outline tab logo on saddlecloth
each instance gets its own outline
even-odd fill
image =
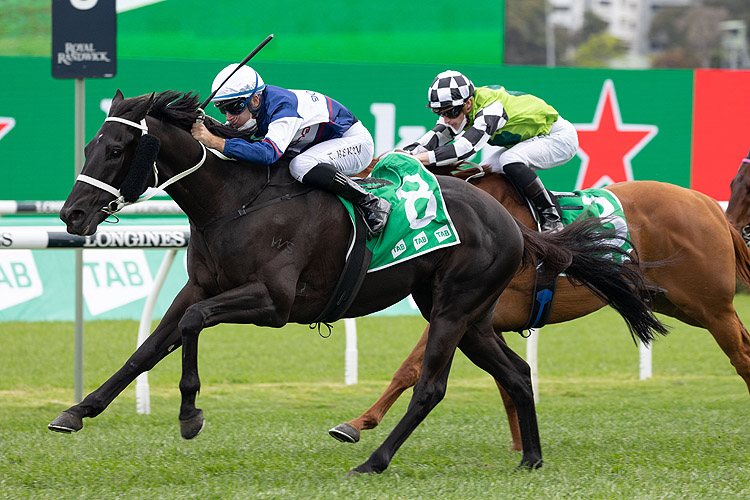
[[[423,231],[416,235],[413,239],[413,243],[415,250],[418,250],[428,243],[428,238],[424,231]]]
[[[405,243],[403,239],[401,239],[394,247],[391,251],[391,253],[394,259],[404,252],[407,248]]]
[[[435,231],[434,234],[436,238],[439,242],[441,242],[451,237],[453,233],[452,233],[450,228],[446,225],[444,225]]]

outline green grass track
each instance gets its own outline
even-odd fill
[[[540,402],[537,408],[545,466],[537,471],[514,471],[521,455],[508,451],[510,437],[500,399],[490,378],[457,354],[446,397],[404,444],[384,474],[346,478],[346,471],[366,460],[404,413],[409,398],[400,400],[378,429],[364,432],[358,445],[341,444],[327,435],[328,428],[359,415],[377,398],[420,334],[425,322],[417,317],[359,319],[359,385],[344,386],[344,326],[339,322],[327,340],[305,326],[290,326],[277,330],[224,324],[201,333],[198,365],[203,385],[197,405],[205,411],[206,427],[192,442],[181,439],[178,428],[180,357],[172,354],[149,373],[152,415],[136,414],[134,385],[129,386],[100,417],[85,420],[83,431],[70,435],[48,432],[46,425],[73,402],[73,325],[69,323],[1,323],[0,332],[0,499],[115,499],[271,499],[743,499],[750,498],[750,400],[746,387],[708,332],[666,320],[673,332],[654,344],[654,378],[638,381],[638,353],[621,319],[609,308],[579,320],[542,329],[540,345]],[[90,392],[119,368],[135,347],[136,322],[90,322],[85,329],[85,393]],[[739,296],[735,301],[741,317],[750,322],[750,296]],[[512,347],[525,356],[525,341],[515,334],[507,334]]]

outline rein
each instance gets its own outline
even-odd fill
[[[280,202],[287,201],[299,196],[305,195],[314,190],[310,188],[295,194],[288,193],[278,197],[276,197],[254,206],[250,206],[263,192],[267,187],[272,186],[270,181],[271,171],[271,166],[266,164],[267,172],[267,176],[266,181],[256,194],[246,203],[239,209],[225,216],[220,217],[200,226],[192,225],[196,230],[202,231],[206,228],[220,222],[229,222],[237,219],[243,216],[262,209]]]
[[[203,165],[206,159],[207,153],[205,146],[200,142],[202,149],[202,158],[196,165],[172,177],[160,185],[158,185],[158,171],[156,159],[153,164],[153,170],[155,179],[154,184],[156,191],[133,202],[126,202],[120,190],[102,181],[83,174],[79,174],[75,181],[84,182],[115,195],[115,199],[106,206],[100,209],[109,215],[113,215],[121,210],[126,206],[147,201],[157,194],[159,190],[163,190],[170,185],[178,181],[194,172]],[[148,134],[148,128],[145,117],[139,123],[119,117],[113,116],[105,118],[105,122],[117,122],[142,130],[142,136]]]
[[[80,173],[75,180],[87,183],[114,195],[116,199],[100,209],[112,217],[126,206],[147,201],[157,194],[161,190],[180,180],[194,172],[204,164],[207,156],[207,149],[201,142],[202,157],[196,165],[174,176],[158,186],[158,170],[156,161],[153,162],[153,169],[155,180],[154,185],[155,191],[148,195],[140,198],[133,202],[126,202],[120,190],[102,181]],[[249,207],[270,184],[270,165],[267,165],[267,176],[266,181],[255,196],[239,209],[232,213],[209,222],[201,226],[191,226],[198,230],[202,230],[219,222],[228,222],[272,205],[304,195],[314,190],[308,189],[295,194],[286,194],[266,201],[258,205]],[[113,116],[105,118],[105,122],[117,122],[142,130],[142,136],[148,134],[148,128],[145,117],[139,123],[120,117]]]
[[[456,169],[450,172],[451,175],[467,182],[472,181],[470,180],[483,177],[487,174],[484,168],[478,164],[466,161],[462,161],[457,164]],[[472,174],[466,175],[470,170],[476,170],[476,172]]]

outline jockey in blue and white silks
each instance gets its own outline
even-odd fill
[[[312,91],[290,90],[268,85],[264,90],[262,103],[257,112],[255,137],[264,137],[260,142],[250,143],[241,139],[228,139],[225,145],[224,154],[230,157],[245,159],[256,163],[269,164],[279,159],[287,149],[299,152],[328,140],[342,137],[356,122],[359,135],[368,136],[369,132],[355,119],[351,112],[336,101],[326,96]],[[348,140],[351,146],[348,150],[354,151],[352,160],[342,165],[340,170],[349,176],[358,173],[370,163],[372,152],[362,140]],[[292,171],[293,175],[299,180],[308,172],[308,168],[298,172]],[[356,158],[357,152],[366,154],[361,158]]]
[[[250,131],[257,140],[250,141],[240,138],[224,139],[211,134],[202,123],[196,123],[192,129],[193,136],[205,145],[218,150],[228,157],[263,164],[271,164],[278,160],[288,151],[296,154],[289,164],[290,174],[299,181],[329,191],[350,201],[361,209],[372,234],[380,233],[385,225],[391,205],[363,188],[347,177],[363,171],[373,159],[374,145],[371,134],[345,106],[327,96],[310,90],[291,90],[265,84],[259,74],[248,66],[240,67],[223,85],[219,87],[238,66],[234,64],[223,69],[214,80],[212,89],[217,91],[212,101],[227,118],[227,124],[237,129]]]

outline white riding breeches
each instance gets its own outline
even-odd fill
[[[354,175],[367,168],[373,159],[374,149],[373,139],[367,128],[358,121],[351,126],[341,137],[324,141],[311,147],[292,159],[289,165],[290,172],[293,177],[301,182],[303,177],[314,167],[321,163],[327,163],[332,165],[340,172],[348,176]]]
[[[578,138],[576,129],[571,123],[559,116],[552,126],[549,134],[532,137],[508,148],[501,147],[487,157],[483,157],[482,163],[489,165],[492,172],[504,173],[504,166],[513,163],[522,163],[534,170],[548,169],[564,164],[574,157],[578,149]]]

